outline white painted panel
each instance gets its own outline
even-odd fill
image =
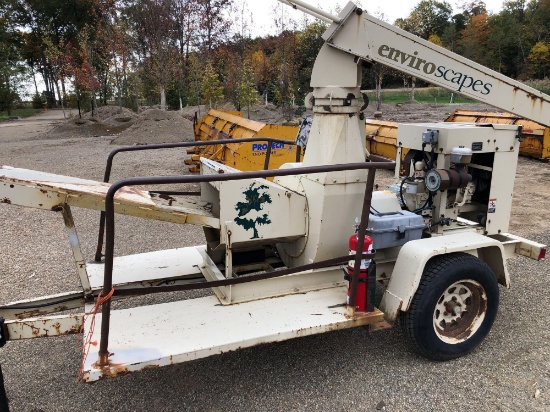
[[[345,315],[346,286],[300,294],[255,301],[222,307],[215,296],[117,311],[111,313],[109,347],[111,367],[102,369],[93,366],[98,360],[98,345],[92,345],[85,363],[84,376],[85,381],[94,381],[104,377],[201,358],[246,347],[366,324],[382,319],[382,314],[378,310],[374,315],[360,317],[354,320]],[[99,343],[100,337],[101,315],[97,315],[94,332],[91,341]],[[89,318],[84,329],[86,334],[91,323]]]
[[[122,285],[140,282],[145,282],[150,283],[161,280],[174,278],[196,274],[200,276],[201,272],[198,267],[204,261],[198,249],[206,247],[196,247],[181,248],[117,257],[114,258],[113,274],[113,283],[115,287]],[[102,288],[104,275],[104,264],[90,262],[86,265],[92,289],[97,289]]]

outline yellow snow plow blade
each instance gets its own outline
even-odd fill
[[[456,110],[444,121],[449,122],[483,123],[512,124],[523,126],[522,134],[523,140],[520,146],[520,155],[533,158],[545,160],[550,159],[550,128],[534,122],[509,113],[481,112],[462,110]]]
[[[239,112],[232,112],[211,109],[205,116],[195,122],[195,141],[216,140],[228,140],[227,144],[193,148],[187,152],[193,156],[184,163],[190,166],[190,172],[199,172],[199,158],[203,157],[213,160],[242,171],[263,170],[268,147],[267,142],[256,141],[248,143],[230,143],[231,139],[266,137],[287,140],[293,144],[281,143],[273,143],[269,164],[269,169],[278,169],[282,164],[296,161],[296,147],[294,143],[298,130],[298,126],[291,126],[267,124],[243,118]]]

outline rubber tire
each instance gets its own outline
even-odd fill
[[[441,361],[457,358],[468,353],[480,344],[489,332],[496,317],[499,301],[499,292],[498,283],[493,273],[486,263],[467,253],[453,253],[445,255],[440,255],[431,259],[426,266],[419,286],[414,296],[408,311],[400,314],[400,322],[405,336],[415,351],[427,359]],[[476,281],[485,289],[487,297],[487,308],[484,320],[476,332],[463,342],[452,344],[442,341],[436,333],[433,324],[433,317],[436,303],[446,289],[455,282],[468,279]]]

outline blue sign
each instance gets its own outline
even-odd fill
[[[266,143],[255,143],[253,144],[252,145],[252,151],[266,151],[268,148],[268,144]],[[278,143],[274,142],[273,144],[272,142],[272,149],[281,149],[285,147],[283,143]]]

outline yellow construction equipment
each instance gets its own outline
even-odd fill
[[[195,122],[195,137],[197,141],[245,138],[250,137],[270,137],[293,141],[298,133],[299,126],[267,124],[243,118],[241,112],[214,110],[210,110],[205,116]],[[509,113],[481,112],[462,110],[455,110],[444,122],[511,124],[523,126],[522,134],[523,140],[520,147],[520,155],[528,157],[546,160],[550,159],[550,129],[540,124]],[[187,151],[194,156],[185,162],[190,166],[190,172],[198,172],[199,157],[204,157],[221,162],[237,169],[245,171],[261,170],[264,166],[267,144],[259,142],[228,144],[211,147],[199,147]],[[366,124],[366,147],[370,154],[394,160],[397,152],[397,139],[398,123],[374,119],[367,119]],[[272,151],[268,169],[275,169],[286,163],[296,161],[296,145],[285,145]],[[402,158],[406,156],[407,150],[403,149]]]
[[[482,123],[522,125],[522,141],[520,147],[520,155],[527,157],[539,159],[546,161],[550,159],[550,128],[534,122],[509,113],[481,112],[463,110],[455,110],[444,122]],[[397,135],[398,123],[380,120],[366,120],[366,126],[367,148],[371,154],[380,156],[391,159],[396,158],[397,146]],[[406,154],[407,153],[402,153],[402,157]]]
[[[369,153],[389,159],[395,159],[397,150],[397,136],[398,124],[394,122],[380,120],[366,119],[366,146]],[[403,157],[408,150],[404,149]]]
[[[523,140],[520,146],[520,155],[537,159],[546,160],[550,159],[550,128],[529,120],[520,117],[510,113],[479,112],[464,110],[455,110],[444,122],[488,123],[499,124],[511,124],[523,126],[522,133]]]
[[[189,170],[194,173],[199,172],[199,159],[202,157],[217,161],[226,165],[242,171],[263,170],[268,146],[265,142],[236,143],[230,144],[231,139],[267,137],[285,140],[289,143],[273,143],[269,164],[269,169],[277,169],[284,163],[296,161],[296,147],[294,141],[298,131],[298,126],[267,124],[243,118],[241,113],[211,109],[205,116],[195,121],[194,128],[196,141],[229,139],[227,144],[195,148],[187,151],[193,156],[184,162],[190,166]]]

